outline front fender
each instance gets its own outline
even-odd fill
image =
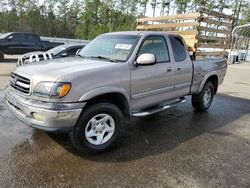
[[[99,87],[91,90],[85,93],[80,97],[79,101],[86,101],[98,96],[105,94],[113,93],[117,93],[121,94],[126,97],[127,101],[129,101],[129,96],[126,90],[118,86],[102,86],[104,87]]]
[[[215,71],[211,71],[213,72],[210,72],[206,74],[205,75],[203,78],[203,79],[200,85],[199,84],[198,93],[200,93],[201,92],[209,77],[213,76],[217,76],[217,78],[219,78],[218,73]]]

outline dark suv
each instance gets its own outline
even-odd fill
[[[0,36],[0,60],[4,60],[4,54],[10,54],[8,55],[17,54],[22,54],[34,51],[46,51],[50,49],[59,45],[64,44],[64,43],[53,42],[47,41],[42,41],[39,35],[37,34],[30,33],[14,32],[10,32],[12,33],[8,33],[1,35]]]

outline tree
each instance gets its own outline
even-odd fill
[[[177,14],[186,13],[187,9],[187,6],[189,2],[192,2],[189,0],[176,0],[175,3],[177,6]]]
[[[155,2],[161,5],[156,7],[156,11],[161,11],[161,15],[167,14],[170,12],[182,14],[180,13],[194,12],[197,8],[201,7],[222,12],[225,10],[229,9],[233,12],[234,20],[234,27],[240,23],[244,23],[249,22],[249,0],[177,0],[173,1],[169,0],[159,0],[155,1],[143,0],[63,0],[44,0],[42,4],[40,0],[1,0],[0,9],[0,33],[12,31],[25,31],[34,32],[44,36],[75,38],[91,39],[100,34],[107,32],[127,30],[134,30],[137,16],[145,16],[147,9],[151,2]]]
[[[238,25],[240,24],[240,14],[242,11],[242,15],[245,15],[247,18],[247,11],[249,8],[249,2],[250,4],[249,0],[235,0],[233,7],[232,6],[234,20],[233,21],[233,25],[232,29]]]
[[[240,25],[241,25],[245,24],[250,23],[250,7],[248,6],[247,6],[243,9],[242,14],[242,19],[240,21]]]
[[[139,6],[139,10],[141,7],[142,11],[142,14],[140,14],[144,17],[145,17],[147,9],[147,5],[149,1],[150,0],[139,0],[138,2]]]
[[[61,37],[66,36],[68,36],[69,32],[68,31],[68,25],[69,23],[68,18],[69,14],[68,16],[69,10],[69,0],[60,0],[58,1],[57,12],[57,16],[59,20],[59,22],[58,26],[61,27],[61,33],[59,33],[60,38]]]

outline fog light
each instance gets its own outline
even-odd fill
[[[41,114],[37,113],[33,112],[35,113],[32,113],[33,119],[35,119],[37,121],[44,121],[45,119],[45,117]]]

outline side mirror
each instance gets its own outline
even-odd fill
[[[67,53],[63,53],[62,55],[61,53],[61,57],[67,57],[69,55]]]
[[[8,40],[14,39],[13,38],[12,34],[11,36],[7,37],[7,41]]]
[[[156,63],[156,58],[154,54],[148,53],[143,53],[145,54],[141,54],[138,58],[137,57],[136,64],[141,65],[152,65]]]

